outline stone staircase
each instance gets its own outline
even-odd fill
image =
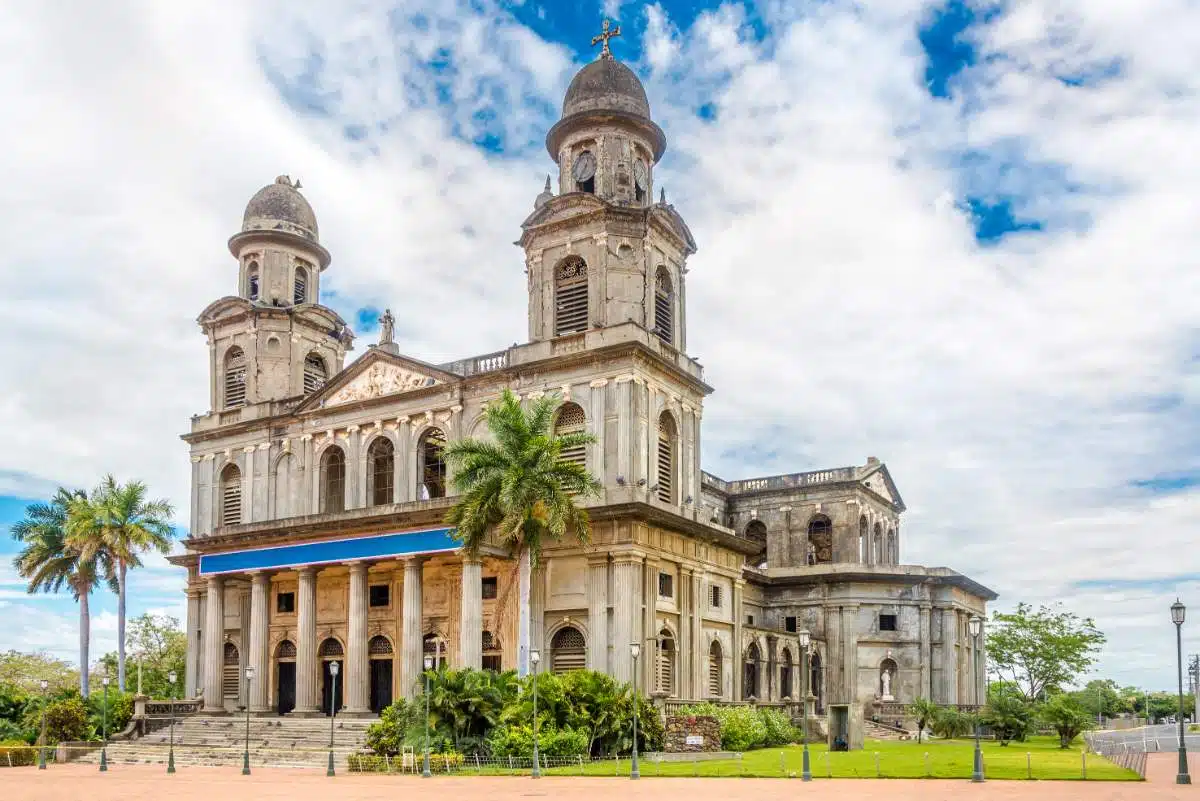
[[[915,739],[915,734],[889,725],[868,720],[864,722],[864,733],[866,737],[879,740],[910,740]]]
[[[249,729],[250,766],[326,768],[328,761],[330,734],[329,718],[251,717]],[[175,762],[177,766],[242,766],[246,740],[246,720],[244,716],[224,716],[190,716],[176,720],[174,735]],[[163,726],[140,738],[126,741],[110,741],[107,751],[109,764],[167,764],[170,736],[169,726]],[[339,718],[334,723],[334,754],[336,771],[342,772],[348,769],[347,756],[364,748],[366,728],[375,719]],[[77,762],[98,764],[101,751],[96,750],[79,756]]]

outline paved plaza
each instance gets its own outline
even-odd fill
[[[524,777],[437,777],[425,780],[418,777],[345,775],[329,778],[319,771],[288,769],[258,769],[246,778],[235,768],[190,768],[168,777],[160,766],[120,766],[103,775],[94,766],[74,765],[54,766],[45,772],[32,768],[5,769],[2,797],[8,801],[170,801],[325,801],[332,797],[349,801],[392,801],[399,796],[409,801],[471,800],[505,801],[536,797],[569,797],[574,801],[602,801],[617,792],[627,801],[785,801],[802,796],[818,801],[846,798],[912,801],[1035,799],[1050,801],[1123,801],[1127,799],[1193,799],[1200,793],[1200,786],[1181,787],[1174,784],[1175,755],[1151,754],[1145,783],[1060,781],[991,781],[979,786],[960,780],[817,780],[807,785],[791,779],[688,779],[644,778],[636,783],[623,778],[545,777],[535,781]]]

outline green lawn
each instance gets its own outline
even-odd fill
[[[829,753],[824,744],[810,746],[810,764],[814,778],[876,778],[969,778],[972,771],[974,743],[970,740],[906,742],[868,740],[862,751]],[[987,779],[1081,779],[1083,766],[1082,743],[1064,751],[1059,748],[1056,738],[1038,737],[1024,743],[1013,743],[1006,747],[986,741],[982,744],[985,772]],[[746,752],[741,759],[672,763],[640,762],[641,776],[734,776],[783,777],[801,774],[802,750],[800,745]],[[629,775],[630,762],[627,758],[616,763],[612,760],[545,770],[546,774]],[[1088,754],[1085,777],[1090,780],[1140,780],[1136,773],[1117,766],[1102,757]]]

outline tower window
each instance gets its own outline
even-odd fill
[[[321,483],[320,504],[322,513],[333,513],[345,511],[345,478],[346,468],[345,455],[341,448],[335,445],[328,448],[321,457]]]
[[[794,616],[787,616],[785,619],[785,624],[784,628],[786,632],[794,633],[797,632],[797,618]]]
[[[241,523],[242,511],[242,491],[240,469],[231,463],[222,471],[220,479],[220,493],[219,526],[226,526],[237,525]]]
[[[320,389],[327,380],[327,372],[324,360],[321,356],[315,353],[311,353],[305,358],[303,378],[305,394],[310,394]]]
[[[307,269],[301,266],[297,266],[295,270],[293,293],[293,300],[294,304],[304,304],[307,300],[307,295],[308,273]]]
[[[596,158],[591,151],[585,150],[577,156],[572,167],[572,176],[575,182],[576,191],[591,193],[595,193]]]
[[[257,262],[253,261],[248,265],[247,275],[248,293],[249,299],[253,301],[258,299],[260,294],[259,281],[259,267]]]
[[[675,473],[677,442],[677,432],[674,419],[667,411],[660,416],[658,433],[657,456],[658,478],[657,496],[660,501],[670,504],[675,503]]]
[[[246,399],[246,361],[244,352],[240,347],[234,346],[227,350],[224,359],[223,391],[224,395],[223,404],[224,408],[233,408],[245,405]]]
[[[894,614],[885,614],[881,613],[879,616],[879,631],[897,631],[897,616]]]
[[[420,501],[445,497],[446,493],[446,466],[442,457],[442,451],[446,444],[445,434],[440,429],[431,427],[422,436],[418,447],[420,484],[418,488]]]
[[[715,609],[720,609],[722,605],[722,589],[720,585],[710,585],[710,606]]]
[[[554,432],[556,437],[561,437],[572,434],[580,434],[585,431],[586,421],[584,411],[579,405],[572,402],[566,402],[561,405],[556,414]],[[565,448],[560,451],[560,460],[584,466],[586,461],[586,451],[583,444],[569,448]]]
[[[554,336],[560,336],[584,332],[587,326],[589,313],[588,292],[588,270],[585,261],[575,255],[561,261],[555,268],[555,323]]]
[[[656,275],[655,285],[654,326],[653,332],[663,342],[669,345],[674,345],[673,335],[674,329],[673,313],[674,309],[674,296],[672,282],[666,267],[660,266]]]

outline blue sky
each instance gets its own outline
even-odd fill
[[[0,526],[59,484],[90,486],[105,471],[142,478],[186,510],[187,450],[177,437],[207,404],[206,348],[193,320],[209,301],[234,290],[236,270],[224,246],[250,194],[282,172],[302,179],[334,262],[323,278],[323,299],[356,328],[362,353],[383,308],[392,308],[402,349],[433,363],[496,350],[526,337],[523,262],[512,242],[551,168],[543,144],[571,75],[597,52],[589,44],[606,13],[622,26],[612,50],[640,74],[669,145],[655,175],[700,242],[688,278],[689,351],[703,362],[716,392],[705,406],[705,467],[726,479],[886,460],[910,508],[901,527],[903,560],[954,567],[999,591],[1004,605],[1062,599],[1110,634],[1101,670],[1125,682],[1169,687],[1172,655],[1166,608],[1176,595],[1199,604],[1200,420],[1200,274],[1195,269],[1200,156],[1186,144],[1200,135],[1200,9],[1185,0],[975,2],[534,2],[412,0],[362,5],[119,0],[100,9],[0,8],[0,93],[15,124],[0,132],[0,227],[9,246],[0,275],[0,327],[20,347],[0,381]],[[0,647],[47,647],[71,657],[75,609],[66,599],[25,598],[6,564],[13,545],[0,537],[0,611],[11,617]],[[130,610],[182,611],[177,574],[159,559],[134,579]],[[112,598],[97,597],[96,652],[112,647]]]

